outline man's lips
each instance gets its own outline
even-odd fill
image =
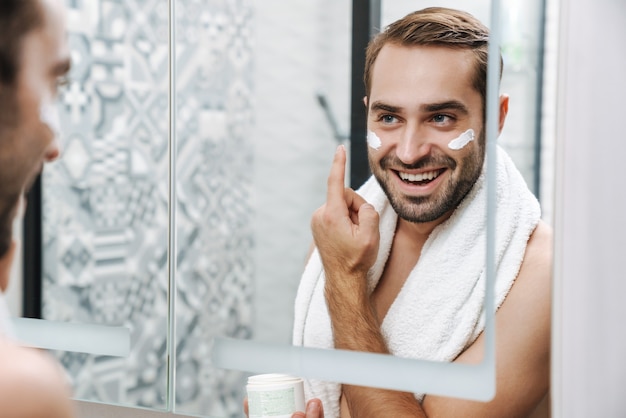
[[[436,178],[445,171],[445,167],[440,169],[436,169],[422,172],[418,173],[412,173],[401,171],[397,171],[398,175],[403,181],[413,183],[430,182]]]

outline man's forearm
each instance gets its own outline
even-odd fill
[[[356,288],[348,289],[331,285],[326,287],[326,296],[333,332],[335,348],[384,354],[390,354],[380,328],[380,323],[365,288]],[[420,405],[411,393],[349,385],[342,385],[342,391],[350,410],[351,418],[388,416],[399,417],[426,417]],[[351,297],[342,297],[349,291]],[[342,283],[336,281],[332,283]]]
[[[335,348],[340,349],[362,351],[385,354],[389,352],[380,330],[380,323],[372,306],[369,302],[369,297],[366,290],[356,287],[347,287],[336,285],[330,285],[327,281],[326,292],[326,297],[332,328]],[[353,278],[349,279],[343,278],[338,280],[358,280]],[[343,297],[348,293],[350,297]]]
[[[412,393],[395,391],[350,385],[342,385],[342,392],[347,402],[351,418],[387,417],[402,418],[428,418],[415,398]]]

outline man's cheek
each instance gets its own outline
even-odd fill
[[[39,114],[41,122],[49,129],[52,135],[51,143],[58,142],[60,138],[61,129],[58,110],[54,101],[49,99],[44,99],[40,105]]]

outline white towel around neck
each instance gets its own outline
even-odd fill
[[[486,205],[485,168],[472,189],[449,219],[435,228],[424,245],[419,259],[383,320],[382,331],[391,353],[398,356],[439,361],[451,361],[473,342],[483,330],[485,318],[482,312],[485,293]],[[496,309],[502,304],[519,271],[528,240],[540,219],[540,205],[510,158],[502,148],[498,147],[497,160],[496,259]],[[306,266],[296,295],[293,344],[321,348],[334,348],[330,321],[324,296],[324,274],[319,254],[316,248]],[[380,213],[380,249],[376,262],[368,274],[368,285],[371,292],[376,286],[388,258],[395,231],[397,216],[376,180],[372,177],[357,191]],[[305,381],[305,394],[308,399],[316,397],[323,401],[326,417],[339,416],[340,384],[310,379]],[[414,394],[421,401],[424,394]]]

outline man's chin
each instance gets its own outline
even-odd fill
[[[26,196],[22,193],[10,199],[6,199],[12,202],[10,205],[0,209],[0,256],[1,258],[13,242],[21,242],[22,238],[20,225],[24,215],[26,207]]]

